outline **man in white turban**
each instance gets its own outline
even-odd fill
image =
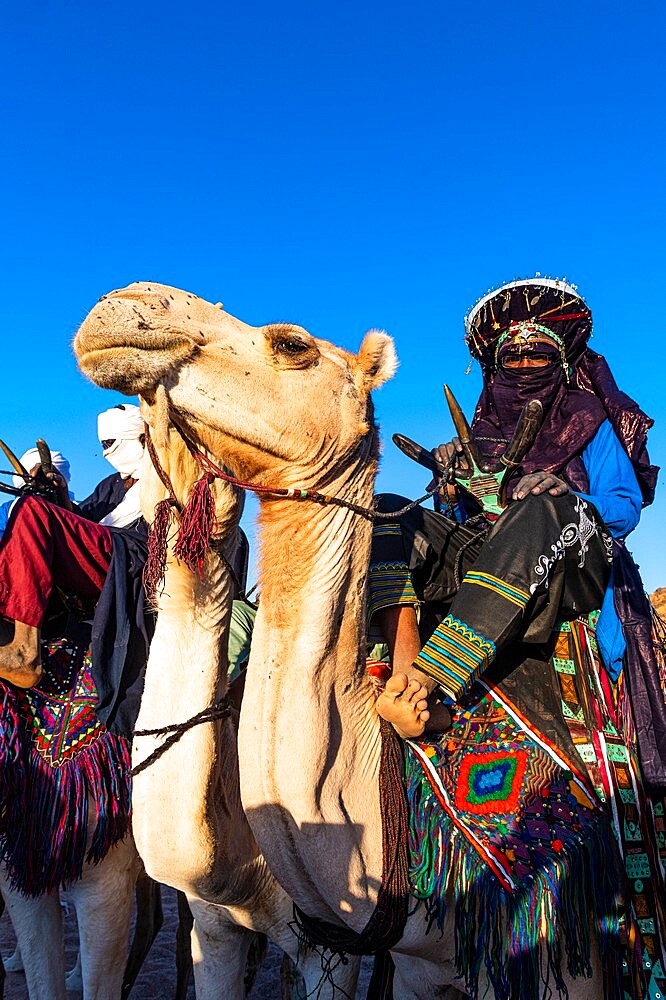
[[[117,471],[100,483],[90,496],[74,509],[62,487],[56,503],[50,503],[40,496],[25,496],[18,501],[8,524],[0,551],[0,618],[14,622],[14,638],[7,643],[0,642],[0,676],[22,687],[33,686],[41,677],[40,630],[55,583],[74,594],[84,603],[98,600],[110,567],[115,544],[129,546],[134,554],[133,560],[138,587],[145,554],[147,526],[141,515],[139,487],[144,447],[144,425],[138,406],[121,404],[98,415],[98,431],[104,454]],[[124,544],[120,536],[128,536]]]
[[[139,492],[145,445],[145,430],[139,407],[131,404],[120,404],[98,414],[98,435],[103,451],[103,455],[116,471],[100,483],[89,497],[80,504],[79,511],[84,517],[109,527],[139,529],[140,534],[145,532],[145,526],[141,519]]]

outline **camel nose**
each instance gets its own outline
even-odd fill
[[[172,375],[178,366],[191,357],[203,340],[185,333],[169,322],[162,311],[150,309],[151,304],[137,299],[132,293],[112,293],[96,304],[83,322],[74,340],[73,348],[81,370],[95,383],[105,388],[112,388],[130,395],[143,394],[152,389],[168,375]]]

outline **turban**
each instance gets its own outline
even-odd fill
[[[652,503],[658,469],[650,464],[646,446],[647,431],[654,423],[630,397],[619,389],[604,357],[590,350],[587,344],[592,331],[592,312],[575,287],[564,280],[537,277],[510,282],[482,297],[465,317],[465,335],[470,352],[481,364],[484,386],[473,421],[473,430],[479,438],[493,443],[490,452],[499,454],[503,449],[494,443],[511,435],[517,419],[518,388],[523,392],[523,400],[530,396],[530,382],[536,383],[531,398],[543,398],[547,412],[535,443],[515,474],[541,470],[563,473],[574,488],[586,492],[586,474],[580,455],[605,419],[609,419],[632,463],[642,492],[644,504]],[[538,371],[505,373],[498,362],[506,345],[518,335],[527,336],[531,331],[539,331],[551,337],[558,346],[562,365],[550,374]],[[541,384],[552,379],[552,385]]]
[[[126,440],[137,439],[145,432],[144,422],[139,407],[132,404],[120,404],[99,414],[98,419],[98,437],[100,441],[122,439]]]

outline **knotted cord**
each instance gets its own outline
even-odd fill
[[[137,737],[152,736],[166,736],[164,743],[158,747],[143,761],[132,769],[131,773],[132,777],[136,776],[161,757],[163,753],[181,739],[184,734],[195,726],[204,723],[211,722],[228,717],[231,713],[232,709],[227,696],[224,696],[211,706],[207,707],[184,722],[153,729],[135,730],[133,735]]]

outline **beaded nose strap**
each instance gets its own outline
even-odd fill
[[[222,470],[190,441],[179,426],[173,424],[204,473],[203,477],[195,486],[195,491],[202,482],[212,483],[217,478],[246,491],[261,495],[280,497],[301,501],[308,501],[322,505],[332,505],[347,509],[371,520],[391,520],[406,513],[422,503],[434,494],[445,478],[445,475],[421,497],[398,511],[389,513],[381,512],[372,507],[366,507],[335,496],[304,488],[284,488],[258,485],[238,478]]]

